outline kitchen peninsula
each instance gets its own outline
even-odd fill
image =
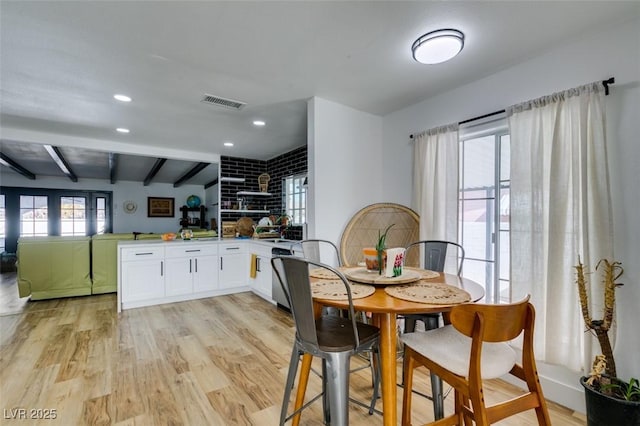
[[[272,299],[272,270],[270,262],[273,248],[290,249],[295,241],[281,240],[237,239],[195,239],[188,241],[179,240],[171,241],[154,240],[150,241],[122,241],[118,243],[117,254],[118,275],[117,305],[118,312],[127,309],[223,295],[247,291],[251,291],[270,302],[275,303]]]

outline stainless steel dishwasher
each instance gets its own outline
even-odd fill
[[[274,269],[272,280],[272,298],[276,303],[278,307],[287,311],[290,312],[290,307],[285,294],[281,286],[275,271]],[[292,250],[284,248],[278,247],[273,247],[272,250],[272,256],[289,256],[293,254]]]

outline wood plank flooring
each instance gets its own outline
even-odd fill
[[[294,331],[291,317],[253,294],[247,293],[129,310],[117,315],[115,294],[60,299],[32,302],[17,298],[14,273],[0,275],[0,404],[2,425],[52,424],[57,425],[277,425]],[[366,401],[371,393],[370,376],[367,368],[351,375],[351,396]],[[585,425],[584,417],[551,402],[550,413],[554,425]],[[518,395],[518,388],[495,379],[487,384],[489,402]],[[379,415],[369,416],[364,409],[353,403],[350,408],[350,423],[357,426],[383,423]],[[414,418],[416,423],[430,421],[432,414],[431,402],[416,396],[414,400]],[[322,425],[321,405],[319,401],[303,412],[301,425]],[[499,423],[508,426],[537,424],[532,412],[518,415]],[[320,379],[312,374],[307,395],[311,397],[320,390]],[[428,376],[422,372],[417,377],[419,388],[428,391]],[[31,418],[52,413],[55,409],[55,419],[43,420]],[[452,408],[450,396],[446,401],[445,409],[450,412]],[[352,363],[360,365],[365,361],[355,357]],[[400,388],[397,402],[401,404],[402,392]],[[27,419],[13,418],[23,414]]]

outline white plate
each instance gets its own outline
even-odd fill
[[[258,225],[263,226],[270,226],[272,225],[272,221],[267,217],[264,217],[260,219]]]

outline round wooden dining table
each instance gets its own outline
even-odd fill
[[[380,341],[382,396],[383,408],[383,424],[387,426],[396,425],[398,416],[397,403],[397,315],[416,313],[435,313],[448,312],[456,304],[432,304],[413,302],[391,296],[385,292],[386,285],[375,285],[375,291],[372,295],[362,298],[353,299],[354,310],[372,313],[372,323],[380,328]],[[441,284],[445,284],[462,289],[469,293],[472,301],[478,301],[484,297],[484,288],[476,282],[453,274],[439,273],[438,277],[423,279],[419,281]],[[312,355],[304,354],[302,362],[296,404],[296,409],[302,406],[312,360]],[[338,300],[314,298],[314,309],[316,316],[320,316],[323,306],[345,309],[349,308],[349,300]],[[340,268],[343,273],[347,274],[348,268]],[[298,416],[294,420],[294,424],[299,420]]]

